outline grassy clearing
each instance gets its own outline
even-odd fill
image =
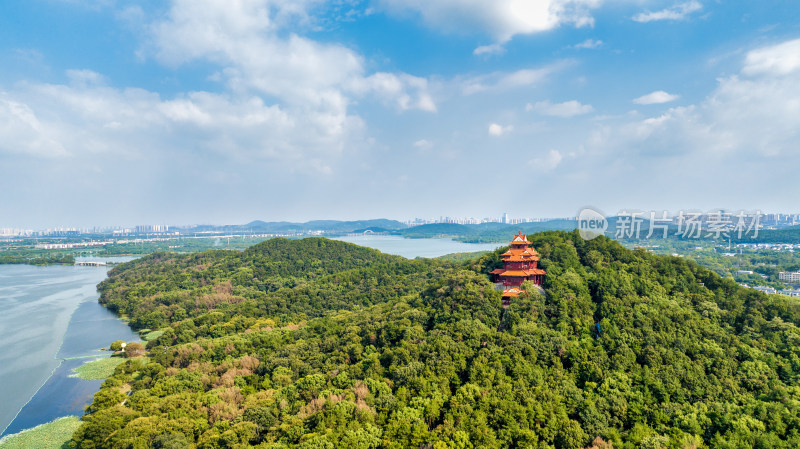
[[[0,441],[0,449],[27,449],[31,448],[44,449],[57,449],[66,448],[73,434],[80,425],[81,421],[77,416],[67,416],[50,422],[21,432],[3,437]]]
[[[74,369],[70,377],[76,377],[87,380],[98,380],[105,379],[114,374],[114,368],[125,361],[125,359],[121,357],[106,357],[88,362]]]
[[[157,331],[153,331],[143,334],[142,335],[142,339],[145,341],[150,341],[155,339],[161,336],[164,332],[163,330],[155,330]]]

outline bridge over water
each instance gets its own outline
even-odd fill
[[[96,266],[94,267],[103,266],[107,266],[107,262],[97,261],[78,261],[73,265],[80,266]]]

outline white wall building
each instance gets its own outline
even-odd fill
[[[800,283],[800,272],[780,272],[779,275],[779,280],[783,282],[796,283]]]

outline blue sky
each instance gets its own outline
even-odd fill
[[[477,216],[571,216],[587,204],[605,211],[719,209],[799,212],[797,170],[800,165],[800,10],[796,1],[524,0],[291,0],[211,1],[33,0],[1,2],[0,9],[0,182],[0,227],[213,223],[243,223],[254,219],[284,220]]]

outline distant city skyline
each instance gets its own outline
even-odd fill
[[[253,219],[299,221],[321,219],[495,216],[567,217],[588,205],[610,213],[624,209],[784,211],[797,207],[800,130],[800,13],[796,1],[724,2],[705,0],[539,0],[535,1],[265,0],[234,2],[207,0],[35,0],[0,3],[0,226],[19,229],[102,226],[118,223],[245,223]]]
[[[80,234],[102,233],[113,234],[178,233],[197,226],[236,226],[245,225],[254,221],[279,222],[294,222],[290,220],[265,220],[257,219],[239,223],[215,223],[209,222],[191,223],[155,224],[143,224],[133,225],[127,224],[83,226],[50,226],[38,229],[5,227],[0,222],[0,238],[7,237],[18,237],[40,235],[67,235],[71,233]],[[515,217],[505,213],[497,217],[451,216],[403,218],[377,217],[356,217],[339,221],[359,221],[377,219],[383,219],[394,220],[409,226],[443,223],[452,224],[478,224],[491,222],[509,224],[516,224],[549,221],[554,220],[575,220],[577,216],[551,217]],[[762,212],[759,221],[761,225],[769,226],[774,225],[788,226],[800,224],[800,213],[774,212]],[[683,211],[668,212],[666,217],[676,222],[683,219],[682,215]],[[638,211],[641,215],[642,220],[647,221],[647,211]],[[305,223],[309,221],[326,220],[324,217],[314,220],[300,221],[295,223]],[[619,211],[608,216],[614,216],[618,213],[627,211]],[[701,213],[696,211],[692,213]]]

